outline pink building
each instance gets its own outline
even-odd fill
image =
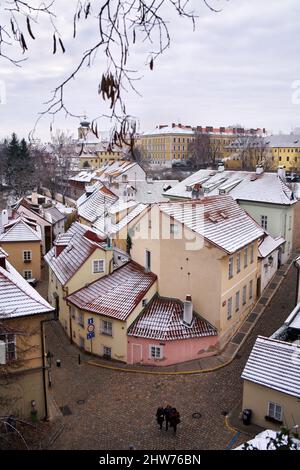
[[[157,295],[154,298],[128,329],[128,341],[127,362],[130,364],[137,364],[165,366],[192,360],[216,354],[218,339],[217,330],[209,323],[194,312],[191,300],[189,295],[184,303],[174,299],[162,298]]]

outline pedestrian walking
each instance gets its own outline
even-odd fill
[[[177,425],[181,422],[180,418],[180,414],[179,413],[176,409],[177,408],[172,408],[172,409],[169,415],[169,419],[170,427],[173,427],[174,433],[175,435],[177,430]]]
[[[168,403],[164,409],[164,413],[166,424],[166,431],[168,430],[169,422],[169,418],[172,408]]]
[[[162,430],[163,424],[165,417],[164,409],[163,406],[162,406],[157,409],[156,416],[157,421],[160,427],[160,430]]]

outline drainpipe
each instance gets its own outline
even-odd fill
[[[44,330],[44,323],[49,322],[55,321],[58,319],[52,318],[44,320],[43,321],[42,319],[40,323],[41,327],[42,357],[43,365],[42,364],[43,376],[43,388],[44,394],[45,412],[45,416],[44,418],[46,421],[49,420],[49,415],[48,406],[47,395],[46,378],[46,374],[45,351]]]

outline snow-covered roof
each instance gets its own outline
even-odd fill
[[[262,259],[268,256],[274,251],[280,247],[281,245],[285,243],[285,239],[282,237],[274,238],[270,235],[267,235],[259,245],[258,247],[259,255]]]
[[[211,196],[202,199],[193,201],[173,202],[158,204],[160,210],[200,235],[210,242],[228,253],[233,253],[238,250],[264,235],[264,230],[229,196]]]
[[[46,208],[44,209],[45,215],[48,215],[51,223],[54,224],[61,220],[65,219],[65,215],[60,212],[57,208],[53,206],[54,207]]]
[[[58,237],[57,241],[57,245],[66,246],[58,256],[56,256],[56,247],[54,246],[44,257],[46,262],[62,284],[65,285],[73,276],[93,252],[98,248],[104,249],[106,248],[106,244],[97,239],[97,233],[88,227],[77,222],[74,222],[66,233]],[[93,233],[93,237],[88,236]]]
[[[198,338],[206,336],[213,336],[217,335],[217,330],[205,320],[194,313],[192,325],[188,326],[183,323],[183,303],[178,300],[173,299],[163,298],[156,296],[150,304],[145,309],[139,317],[133,323],[128,330],[128,335],[138,337],[162,341],[183,339]]]
[[[125,321],[134,309],[146,295],[150,288],[156,280],[156,275],[150,272],[145,272],[144,268],[132,261],[118,269],[111,274],[106,276],[75,292],[66,298],[68,301],[80,309],[96,313],[120,320]]]
[[[13,267],[6,259],[6,269],[0,266],[0,320],[8,319],[37,314],[48,313],[54,311],[54,308],[50,306],[48,302],[40,296],[40,295]]]
[[[118,198],[111,193],[103,184],[101,187],[97,187],[90,195],[84,198],[80,198],[78,210],[78,215],[93,224],[98,218],[104,214],[104,213],[110,206],[116,202]]]
[[[300,331],[300,302],[299,302],[288,317],[284,323],[284,325],[290,328],[299,329]]]
[[[116,235],[125,227],[132,221],[147,208],[147,205],[135,203],[135,207],[133,206],[130,208],[133,210],[128,211],[125,216],[120,219],[118,223],[112,223],[112,219],[110,214],[104,215],[104,214],[100,217],[97,220],[93,225],[93,229],[94,228],[101,233],[103,237],[108,236],[112,236]]]
[[[242,374],[242,378],[244,379],[281,392],[290,395],[300,398],[300,347],[295,344],[259,336],[256,341]]]
[[[85,183],[90,183],[92,179],[96,176],[96,171],[93,171],[83,170],[81,171],[75,175],[69,178],[69,182],[70,181]]]
[[[270,439],[275,439],[277,435],[277,432],[273,430],[267,429],[269,430],[265,430],[258,434],[252,439],[246,442],[248,444],[258,450],[276,450],[275,446],[273,444],[267,445],[270,443]],[[296,445],[298,450],[300,450],[300,440],[293,438],[292,439],[293,443]],[[241,445],[232,450],[243,450],[244,448],[244,444],[241,444]],[[283,437],[283,443],[287,443],[287,436]]]
[[[39,226],[35,225],[36,229],[35,231],[22,217],[20,217],[14,221],[10,222],[7,226],[3,226],[5,231],[0,237],[0,242],[15,242],[36,241],[41,241],[41,236]]]
[[[225,193],[229,193],[234,199],[239,200],[277,204],[284,205],[290,205],[296,202],[296,198],[294,197],[292,192],[276,173],[263,172],[262,174],[258,175],[254,172],[227,170],[221,171],[203,170],[199,170],[164,193],[166,197],[193,199],[194,194],[192,188],[200,190],[199,197],[207,195],[215,195]],[[199,187],[194,188],[195,184]]]
[[[176,127],[169,126],[165,126],[160,128],[156,128],[152,131],[145,132],[140,136],[143,137],[149,137],[158,135],[173,134],[194,136],[195,134],[194,130],[191,128],[184,128],[176,126]]]

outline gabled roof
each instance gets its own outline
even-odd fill
[[[200,185],[202,193],[198,197],[213,195],[217,195],[221,193],[230,194],[234,199],[239,200],[273,204],[288,205],[294,204],[297,201],[292,192],[276,173],[270,173],[264,172],[257,176],[255,172],[226,170],[224,171],[199,170],[164,193],[165,197],[170,197],[182,199],[192,199],[193,195],[192,188],[196,185]]]
[[[264,235],[264,230],[229,196],[212,196],[190,202],[173,202],[157,204],[161,211],[166,214],[185,225],[186,227],[202,236],[208,241],[217,246],[228,253],[233,253]]]
[[[69,281],[82,265],[97,248],[105,249],[106,245],[107,244],[94,241],[87,235],[93,230],[88,227],[77,222],[74,222],[70,228],[66,233],[61,235],[58,239],[58,245],[66,246],[60,254],[56,257],[56,247],[54,247],[45,255],[44,259],[62,284],[64,285]]]
[[[300,347],[292,343],[289,343],[259,336],[256,341],[242,374],[242,378],[269,388],[300,398]]]
[[[40,295],[13,267],[6,259],[6,269],[0,266],[0,320],[15,318],[29,315],[46,313],[54,311],[54,308],[44,299]]]
[[[131,336],[163,341],[170,340],[197,338],[208,336],[217,336],[217,330],[205,320],[194,313],[192,325],[190,326],[185,325],[182,320],[183,316],[183,303],[178,300],[163,298],[156,296],[150,304],[145,309],[142,313],[133,323],[128,330],[128,335]]]
[[[45,208],[44,211],[46,216],[48,216],[50,222],[53,224],[57,223],[57,222],[62,220],[65,219],[65,215],[60,212],[54,205],[53,207]]]
[[[68,296],[67,300],[78,308],[120,320],[125,321],[134,309],[146,295],[149,289],[157,279],[156,275],[150,272],[145,272],[144,268],[132,261],[112,272],[112,274],[105,276]]]
[[[41,241],[41,236],[39,230],[35,230],[28,223],[26,223],[26,220],[20,217],[14,221],[10,222],[7,226],[3,226],[5,231],[0,237],[0,242],[10,242]]]
[[[78,208],[78,215],[93,224],[99,217],[103,215],[106,209],[116,202],[118,198],[110,193],[108,193],[105,187],[101,186],[102,187],[96,187],[92,194],[86,198],[80,204]]]

